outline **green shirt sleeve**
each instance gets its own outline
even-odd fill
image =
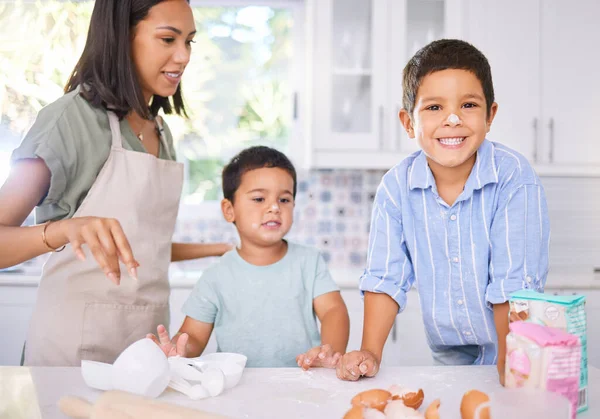
[[[321,253],[318,251],[317,259],[315,280],[313,290],[313,299],[321,295],[331,292],[335,291],[339,291],[339,287],[337,285],[334,281],[329,271],[326,263]]]
[[[75,159],[76,150],[69,138],[72,134],[61,113],[57,115],[53,106],[48,106],[40,111],[33,125],[24,138],[20,146],[12,154],[12,162],[22,159],[28,159],[39,158],[43,160],[51,172],[51,181],[49,190],[42,203],[56,203],[64,193],[67,185],[67,180],[70,175],[70,162]]]
[[[182,310],[185,315],[199,321],[214,324],[219,308],[219,302],[217,294],[211,283],[211,279],[214,275],[214,268],[208,268],[203,274],[194,287],[192,292],[184,304]]]

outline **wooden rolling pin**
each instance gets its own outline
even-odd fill
[[[225,419],[224,416],[157,401],[122,391],[112,390],[102,394],[93,405],[86,400],[73,396],[65,396],[59,400],[58,405],[61,411],[69,417],[81,419],[193,419]]]

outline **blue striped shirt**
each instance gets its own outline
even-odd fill
[[[360,282],[360,290],[388,294],[400,305],[400,312],[406,307],[408,289],[415,285],[418,290],[428,343],[433,352],[443,352],[464,345],[478,345],[479,351],[476,364],[495,364],[497,360],[497,342],[492,305],[506,302],[510,293],[523,289],[543,290],[548,270],[549,224],[545,194],[539,179],[526,159],[516,152],[500,144],[485,140],[477,151],[476,161],[462,192],[452,206],[447,205],[438,194],[434,178],[422,151],[413,154],[385,174],[378,188],[373,208],[366,268]]]

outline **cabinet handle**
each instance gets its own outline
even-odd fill
[[[397,330],[396,321],[395,319],[393,324],[392,331],[392,341],[395,342],[396,342],[397,338]]]
[[[554,158],[554,122],[553,118],[550,118],[548,125],[549,131],[549,162],[553,164]]]
[[[532,124],[533,129],[534,141],[533,156],[533,160],[536,164],[538,161],[538,147],[539,149],[538,140],[538,119],[539,118],[535,117]]]
[[[383,131],[384,115],[384,108],[381,104],[379,107],[379,150],[383,150],[384,148],[384,135]]]
[[[399,114],[401,109],[401,105],[396,105],[396,109],[395,110],[396,112],[394,116],[395,120],[395,128],[396,146],[396,151],[401,151],[401,133],[400,128],[401,124],[399,118]]]
[[[298,118],[298,93],[296,92],[294,92],[293,97],[293,120],[297,120]]]

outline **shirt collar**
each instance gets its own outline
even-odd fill
[[[495,145],[486,139],[482,143],[477,151],[475,164],[467,180],[465,187],[465,191],[471,191],[483,188],[485,185],[498,182],[498,177],[495,159]],[[429,167],[425,153],[422,150],[413,161],[409,174],[409,186],[411,190],[418,188],[422,189],[426,189],[430,187],[435,187],[435,183],[433,175]]]

